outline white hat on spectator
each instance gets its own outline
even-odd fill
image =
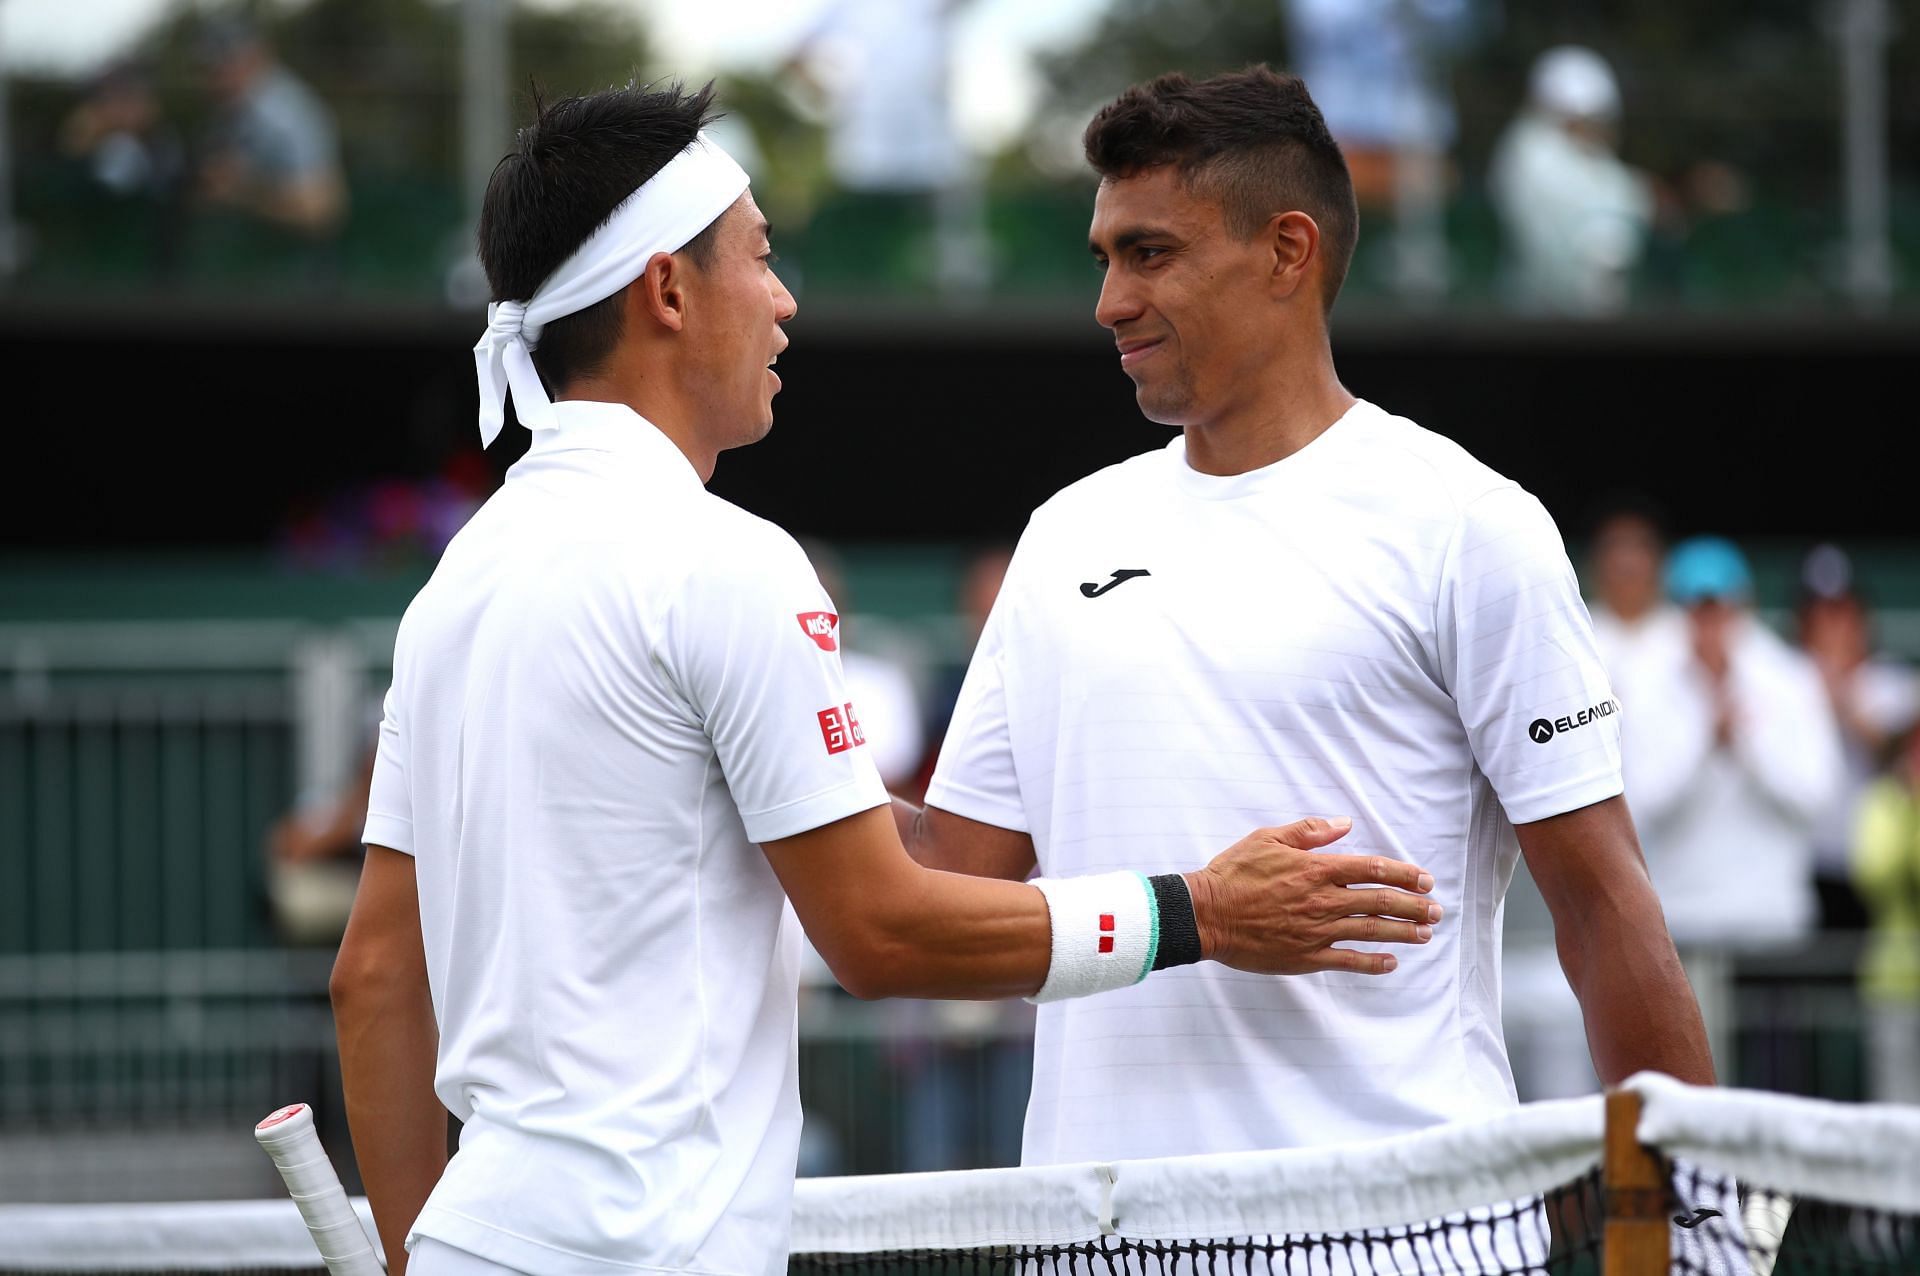
[[[1613,119],[1619,115],[1621,107],[1620,93],[1614,73],[1605,59],[1591,49],[1564,44],[1548,50],[1534,64],[1530,79],[1530,99],[1536,107],[1548,113],[1572,118]]]

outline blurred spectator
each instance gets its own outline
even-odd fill
[[[828,125],[828,162],[841,195],[824,201],[811,222],[802,267],[813,280],[914,285],[981,284],[987,269],[978,202],[953,121],[950,68],[954,19],[969,0],[830,0],[800,42],[788,67],[823,97]]]
[[[1391,215],[1392,235],[1381,240],[1385,254],[1365,248],[1375,237],[1363,230],[1351,277],[1363,289],[1380,266],[1389,266],[1392,290],[1412,302],[1435,300],[1447,291],[1451,269],[1445,221],[1456,121],[1442,73],[1443,56],[1463,44],[1472,27],[1475,0],[1282,0],[1294,70],[1309,84],[1329,128],[1346,158],[1364,225],[1383,211]]]
[[[1821,545],[1811,552],[1803,564],[1797,621],[1801,646],[1818,670],[1841,733],[1846,774],[1840,791],[1815,832],[1815,872],[1823,928],[1857,930],[1867,923],[1867,913],[1850,881],[1849,860],[1855,813],[1865,789],[1887,761],[1892,748],[1920,716],[1920,680],[1907,666],[1872,654],[1872,620],[1867,602],[1854,585],[1851,559],[1835,545]]]
[[[184,168],[184,151],[177,134],[167,123],[150,69],[136,62],[119,62],[99,75],[81,104],[64,120],[60,139],[62,151],[87,163],[90,175],[100,188],[117,196],[158,198],[173,191]]]
[[[1854,879],[1872,917],[1862,975],[1862,990],[1867,1010],[1869,1094],[1876,1101],[1920,1103],[1920,730],[1908,731],[1892,773],[1870,784],[1862,798],[1853,849]]]
[[[1752,577],[1743,554],[1727,540],[1703,536],[1676,546],[1665,568],[1668,594],[1685,610],[1687,643],[1674,658],[1647,669],[1622,717],[1626,788],[1668,924],[1699,998],[1723,1076],[1732,1077],[1730,992],[1733,954],[1790,947],[1810,934],[1818,913],[1812,883],[1812,840],[1842,782],[1839,736],[1816,671],[1808,661],[1751,615]]]
[[[1408,151],[1445,154],[1455,141],[1457,119],[1439,71],[1438,54],[1459,46],[1472,27],[1474,0],[1281,0],[1288,31],[1291,67],[1306,83],[1347,160],[1358,200],[1363,207],[1392,206],[1399,160]]]
[[[1592,617],[1597,643],[1616,695],[1628,710],[1622,729],[1631,727],[1636,684],[1644,683],[1653,671],[1670,664],[1689,642],[1686,616],[1665,597],[1663,578],[1665,545],[1658,518],[1649,505],[1633,500],[1616,501],[1595,524],[1589,548],[1588,569]]]
[[[1510,283],[1516,303],[1526,308],[1582,315],[1608,314],[1626,305],[1630,272],[1644,251],[1655,208],[1648,178],[1620,161],[1614,150],[1622,100],[1612,69],[1595,51],[1574,46],[1560,46],[1542,55],[1532,69],[1527,103],[1497,143],[1490,172],[1491,195],[1508,238]]]
[[[67,116],[60,130],[61,151],[84,167],[90,192],[127,214],[105,232],[118,240],[127,234],[142,241],[141,254],[154,274],[163,276],[170,271],[177,249],[179,200],[186,170],[185,149],[177,132],[168,122],[150,69],[136,62],[119,62],[98,76],[81,103]],[[124,250],[126,244],[100,245],[102,251]]]
[[[222,111],[198,173],[198,193],[205,207],[232,211],[315,242],[330,239],[339,231],[346,211],[346,190],[340,167],[333,117],[314,92],[277,61],[260,35],[236,19],[211,22],[203,32],[200,51],[206,86]]]
[[[337,944],[342,937],[357,886],[364,849],[363,842],[375,753],[369,746],[353,779],[340,791],[282,815],[268,834],[268,889],[277,930],[285,941],[301,946]]]
[[[826,96],[830,123],[829,160],[835,179],[845,189],[866,192],[919,192],[943,187],[959,177],[963,157],[954,130],[951,113],[949,68],[951,19],[965,0],[831,0],[804,38],[796,61]]]

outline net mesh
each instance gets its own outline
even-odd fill
[[[1238,1272],[1274,1276],[1330,1276],[1402,1273],[1438,1276],[1555,1276],[1597,1272],[1601,1227],[1599,1178],[1596,1172],[1538,1197],[1411,1224],[1319,1232],[1180,1239],[1143,1239],[1119,1233],[1088,1242],[846,1253],[793,1253],[789,1273],[848,1273],[863,1276],[1003,1276],[1032,1273],[1054,1276],[1229,1276]]]
[[[803,1180],[796,1185],[790,1272],[882,1276],[1128,1276],[1509,1276],[1598,1276],[1619,1219],[1635,1204],[1602,1180],[1603,1104],[1596,1098],[1530,1106],[1494,1119],[1345,1147],[1041,1168]],[[1644,1102],[1635,1138],[1660,1150],[1667,1187],[1642,1196],[1662,1210],[1640,1226],[1654,1229],[1652,1270],[1677,1276],[1920,1276],[1920,1110],[1845,1106],[1769,1095],[1690,1089],[1658,1077],[1630,1082]],[[72,1276],[320,1273],[320,1264],[290,1201],[188,1205],[0,1206],[0,1275],[57,1272]]]

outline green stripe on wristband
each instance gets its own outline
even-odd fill
[[[1161,929],[1158,895],[1147,875],[1135,872],[1135,876],[1146,893],[1150,928],[1145,960],[1139,973],[1134,982],[1139,983],[1153,970],[1158,953]]]

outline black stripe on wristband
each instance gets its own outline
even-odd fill
[[[1171,967],[1197,963],[1203,958],[1193,901],[1182,874],[1150,875],[1149,882],[1153,890],[1159,915],[1159,937],[1157,953],[1151,969],[1155,971]]]

